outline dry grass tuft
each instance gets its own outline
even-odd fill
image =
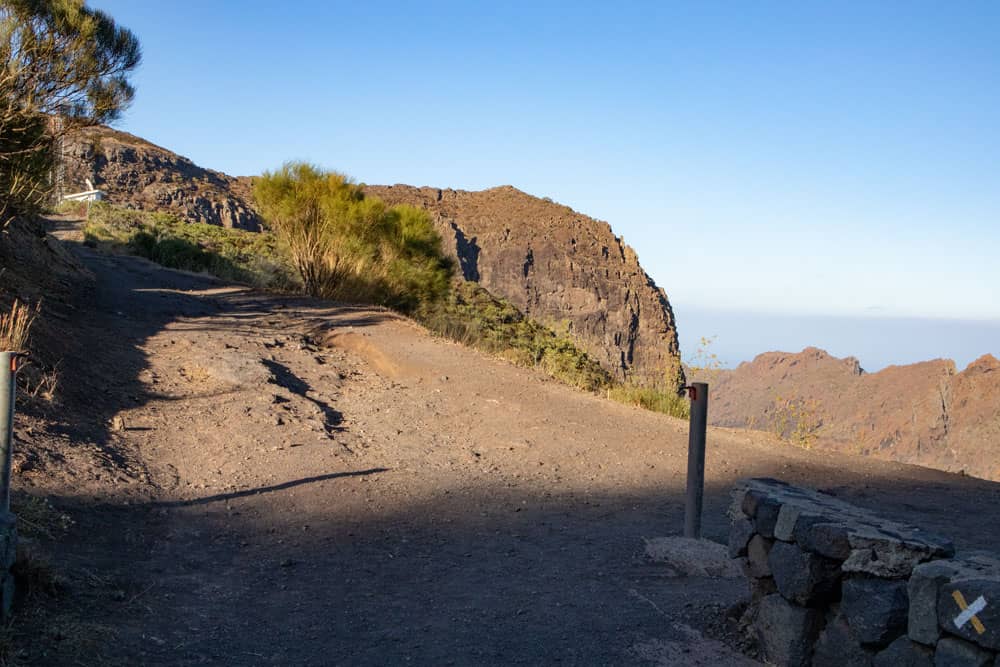
[[[13,510],[17,517],[18,523],[18,533],[29,538],[45,537],[53,540],[66,533],[74,523],[72,517],[53,506],[49,498],[20,494],[13,499]]]
[[[34,309],[15,300],[7,314],[0,314],[0,351],[15,351],[20,352],[26,349],[28,338],[32,324],[40,311],[41,304],[39,302]]]

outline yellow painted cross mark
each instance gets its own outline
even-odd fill
[[[951,595],[962,612],[954,619],[954,623],[957,628],[962,628],[966,623],[970,622],[977,633],[981,635],[985,632],[985,628],[976,615],[986,607],[986,601],[984,597],[980,595],[970,606],[966,601],[965,596],[958,590],[954,590]]]

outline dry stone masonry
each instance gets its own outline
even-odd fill
[[[750,583],[751,605],[748,613],[767,662],[783,666],[971,666],[1000,667],[1000,559],[988,553],[969,553],[957,558],[951,541],[915,527],[892,522],[833,497],[771,479],[752,479],[739,482],[732,497],[729,555],[739,560]]]

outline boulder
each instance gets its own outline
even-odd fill
[[[809,665],[812,647],[822,626],[823,616],[821,611],[791,604],[780,595],[768,595],[761,601],[755,623],[755,628],[761,648],[768,662],[781,667],[796,667]]]
[[[851,548],[848,536],[850,528],[845,524],[829,522],[809,522],[796,527],[793,538],[804,549],[827,557],[842,561],[847,559],[851,553]]]
[[[772,576],[772,572],[768,560],[774,541],[763,537],[759,535],[754,535],[750,540],[747,546],[747,575],[759,578]]]
[[[887,580],[871,577],[855,576],[844,579],[842,590],[841,612],[846,619],[854,634],[864,645],[885,646],[904,633],[907,626],[908,602],[906,581]]]
[[[939,625],[949,633],[956,635],[990,650],[996,651],[1000,650],[1000,579],[962,579],[943,585],[939,591],[937,607]]]
[[[768,563],[779,591],[787,599],[802,605],[809,605],[836,599],[839,593],[840,569],[837,562],[812,553],[805,552],[792,544],[778,541],[774,543],[768,558]]]
[[[747,545],[754,533],[754,523],[745,517],[737,517],[732,520],[728,540],[728,553],[730,558],[738,558],[747,554]]]
[[[862,646],[842,617],[837,617],[828,623],[821,633],[815,647],[812,662],[813,667],[870,667],[873,663],[874,652]]]
[[[872,667],[934,667],[934,650],[928,647],[913,641],[905,635],[895,640],[886,648],[875,656]]]
[[[939,640],[935,651],[934,662],[935,667],[993,667],[996,658],[994,654],[966,641],[950,637]]]
[[[862,573],[887,578],[907,578],[918,564],[934,559],[949,558],[954,555],[954,546],[950,540],[925,534],[918,530],[886,525],[881,527],[859,526],[849,532],[848,538],[852,551],[843,564],[844,571]]]

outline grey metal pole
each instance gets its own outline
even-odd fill
[[[707,417],[708,397],[708,383],[693,383],[689,388],[691,400],[687,480],[685,514],[684,537],[701,539],[701,522],[703,502]]]
[[[16,395],[16,388],[15,377],[18,355],[14,352],[0,352],[0,514],[5,515],[10,511],[11,466],[14,416]]]

